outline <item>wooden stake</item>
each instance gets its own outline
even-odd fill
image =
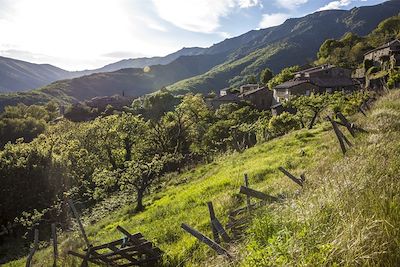
[[[249,213],[251,210],[251,200],[250,195],[249,197],[247,194],[246,199],[248,209]],[[249,187],[248,176],[247,174],[244,174],[244,179],[245,187]]]
[[[354,138],[355,136],[355,132],[353,128],[346,118],[345,117],[341,112],[339,112],[336,114],[338,118],[339,118],[350,133]]]
[[[219,234],[221,235],[224,241],[224,242],[228,243],[231,242],[231,239],[225,230],[222,225],[216,217],[213,221],[212,219],[212,223],[216,229],[218,233]]]
[[[54,259],[53,263],[53,267],[56,267],[57,265],[58,252],[57,243],[57,236],[56,227],[55,223],[52,223],[51,226],[52,237],[53,251],[53,259]]]
[[[302,186],[303,186],[303,180],[296,177],[290,173],[282,167],[278,167],[278,169],[294,182],[299,185]]]
[[[83,238],[86,244],[87,248],[91,247],[90,243],[88,239],[82,224],[78,213],[72,201],[70,200],[68,200],[68,203],[73,212],[74,216],[76,219],[81,232]]]
[[[38,248],[39,238],[39,231],[40,230],[36,229],[34,231],[34,243],[32,248],[27,258],[26,267],[31,267],[31,262],[33,257],[35,253]]]
[[[206,244],[220,255],[224,255],[230,258],[232,258],[228,251],[212,240],[201,233],[192,228],[186,224],[182,223],[181,226],[181,228],[195,237],[200,241]]]
[[[241,186],[240,189],[240,193],[253,197],[263,200],[272,201],[278,201],[278,198],[273,196],[268,195],[258,191],[252,189],[247,187]]]
[[[215,214],[212,202],[207,202],[208,207],[210,215],[210,220],[211,226],[213,233],[214,239],[216,243],[220,243],[219,235],[221,235],[221,236],[224,241],[225,242],[229,242],[232,240],[231,239],[215,215]]]
[[[345,145],[343,141],[342,135],[335,121],[333,120],[328,116],[327,117],[327,118],[331,123],[333,127],[335,133],[340,144],[340,146],[343,154],[344,156],[346,152],[346,148]]]
[[[216,227],[214,226],[213,221],[214,220],[216,219],[215,213],[214,211],[212,202],[207,202],[209,212],[210,216],[210,224],[213,235],[214,240],[216,243],[220,243],[220,241],[218,231]]]

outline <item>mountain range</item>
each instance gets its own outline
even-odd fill
[[[333,10],[321,11],[299,18],[288,19],[281,25],[265,29],[253,30],[237,37],[227,39],[208,48],[184,48],[172,54],[162,57],[129,59],[120,61],[95,70],[89,70],[78,72],[68,72],[50,65],[41,65],[0,58],[0,90],[7,91],[25,90],[14,88],[30,86],[39,87],[54,80],[55,82],[35,90],[27,92],[6,94],[0,95],[0,110],[6,105],[22,102],[27,104],[42,103],[53,99],[63,102],[70,103],[89,99],[93,97],[125,93],[130,96],[137,97],[166,87],[176,93],[184,93],[189,91],[205,93],[218,90],[228,86],[237,86],[245,82],[248,75],[257,75],[263,68],[270,67],[274,73],[278,73],[282,68],[293,65],[303,65],[314,61],[320,46],[326,39],[339,38],[348,32],[352,32],[362,36],[368,34],[384,19],[399,14],[400,10],[400,0],[391,0],[378,5],[360,7],[349,10]],[[150,65],[146,72],[143,68]]]

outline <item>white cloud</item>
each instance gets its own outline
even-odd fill
[[[289,14],[281,13],[276,13],[272,14],[264,14],[262,17],[262,19],[259,25],[260,28],[266,28],[279,25],[283,23],[284,21],[290,17],[290,15]]]
[[[159,16],[166,21],[178,27],[192,32],[213,33],[220,27],[220,19],[227,16],[237,8],[249,8],[262,5],[261,0],[167,0],[153,0],[153,3]]]
[[[74,70],[82,68],[94,68],[110,62],[110,58],[103,55],[116,51],[130,51],[139,52],[144,55],[162,55],[176,49],[176,44],[164,42],[162,46],[155,41],[159,32],[164,32],[168,30],[155,18],[150,17],[135,8],[130,0],[34,0],[0,0],[2,10],[7,9],[9,14],[3,15],[0,11],[0,55],[26,60],[32,60],[38,63],[51,63],[67,69]],[[28,51],[32,55],[25,54],[17,51]]]
[[[299,6],[307,3],[309,1],[307,0],[276,0],[276,3],[281,7],[292,10],[293,9],[297,8]]]
[[[324,6],[318,9],[317,11],[327,10],[338,9],[339,9],[343,7],[347,6],[351,4],[352,0],[337,0],[339,1],[334,1],[330,2]]]
[[[260,0],[239,0],[238,4],[240,8],[248,8],[256,6],[262,6],[262,4]]]

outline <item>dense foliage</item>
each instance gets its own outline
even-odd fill
[[[352,33],[345,34],[340,40],[330,39],[326,40],[320,48],[318,54],[317,64],[325,64],[327,63],[336,65],[341,67],[352,68],[358,67],[364,58],[364,54],[368,51],[392,40],[396,38],[400,38],[400,16],[394,16],[383,21],[378,25],[376,29],[366,36],[362,37]],[[372,67],[368,62],[364,62],[365,71],[368,71]]]

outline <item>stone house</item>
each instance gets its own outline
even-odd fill
[[[382,70],[386,70],[391,69],[397,66],[400,66],[400,40],[396,39],[392,41],[374,49],[364,54],[364,61],[370,61],[374,67],[375,66],[382,68]]]
[[[303,95],[307,96],[313,93],[331,93],[335,91],[353,91],[358,88],[358,84],[351,76],[353,71],[332,65],[322,65],[304,70],[295,73],[293,79],[279,85],[274,88],[274,96],[277,101],[285,99],[287,100],[294,96],[298,96]]]
[[[246,91],[238,96],[243,100],[249,102],[253,105],[258,109],[261,110],[266,110],[270,109],[271,106],[273,101],[273,92],[267,88],[263,87],[258,87],[260,88],[255,88],[251,90]]]

